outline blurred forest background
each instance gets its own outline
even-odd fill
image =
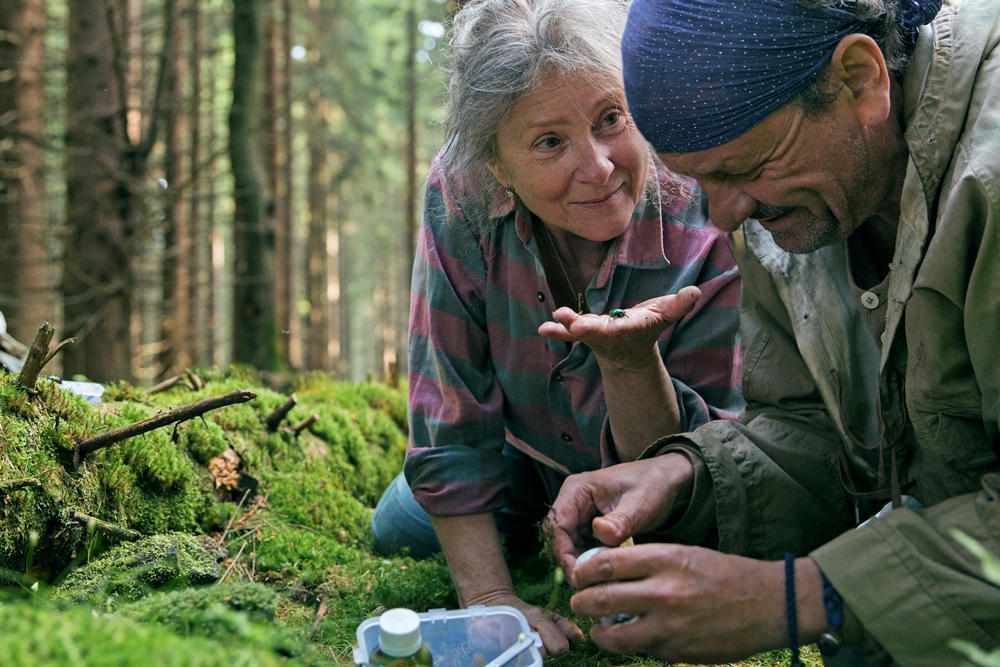
[[[265,371],[332,370],[345,381],[405,374],[409,278],[420,199],[429,164],[439,144],[444,23],[457,6],[449,0],[0,0],[0,305],[11,335],[29,345],[42,321],[53,322],[58,340],[76,336],[48,371],[103,382],[122,379],[148,386],[194,365],[248,363]]]

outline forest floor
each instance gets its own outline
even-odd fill
[[[379,495],[401,468],[406,444],[405,391],[384,385],[344,383],[322,374],[306,374],[280,391],[268,388],[256,371],[236,368],[224,372],[200,370],[169,390],[149,395],[124,383],[106,387],[102,404],[91,403],[45,379],[30,393],[10,374],[0,371],[0,632],[0,665],[6,667],[57,666],[197,665],[201,667],[352,665],[357,625],[391,607],[457,609],[457,600],[443,559],[383,558],[373,552],[369,519]],[[255,398],[91,451],[81,441],[176,408],[239,389],[253,391]],[[512,571],[519,596],[534,604],[550,604],[569,617],[569,586],[556,587],[550,565],[540,557],[516,564]],[[604,654],[590,640],[544,662],[551,667],[585,667],[663,664],[646,656]],[[746,667],[788,665],[788,653],[779,650],[737,664]],[[264,424],[293,392],[298,401],[273,429]],[[809,667],[822,664],[813,646],[802,656]],[[586,631],[591,622],[573,618]]]

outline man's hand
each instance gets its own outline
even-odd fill
[[[612,652],[646,651],[669,662],[712,663],[739,660],[761,651],[788,646],[784,562],[766,562],[695,547],[661,544],[649,544],[604,551],[578,567],[573,574],[573,584],[581,590],[570,600],[573,611],[580,616],[597,617],[625,613],[636,617],[632,621],[607,627],[595,625],[590,634],[597,645]],[[810,558],[796,560],[796,593],[801,643],[811,643],[827,627],[821,600],[822,586],[818,568]]]
[[[693,467],[687,456],[680,453],[670,453],[651,459],[621,464],[600,470],[570,476],[564,483],[546,519],[547,526],[552,532],[554,553],[572,577],[576,557],[590,545],[592,537],[609,546],[617,546],[634,534],[654,529],[666,521],[676,504],[687,504],[693,480]]]
[[[696,286],[683,287],[677,294],[659,297],[645,301],[625,311],[625,315],[621,317],[593,314],[579,314],[569,308],[561,307],[553,313],[554,321],[543,323],[539,328],[538,334],[569,342],[583,342],[593,350],[602,368],[609,367],[621,372],[646,372],[651,362],[657,359],[655,343],[665,330],[690,313],[701,296],[701,292]]]

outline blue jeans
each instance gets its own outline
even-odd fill
[[[494,513],[499,532],[509,553],[518,556],[526,555],[537,542],[538,526],[558,492],[564,477],[558,473],[537,463],[508,444],[504,444],[503,453],[508,460],[512,485],[505,505]],[[375,537],[375,550],[383,556],[399,555],[406,548],[412,558],[425,558],[439,552],[441,548],[429,516],[414,498],[404,475],[400,472],[389,485],[379,500],[370,523]]]

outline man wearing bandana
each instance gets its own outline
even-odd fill
[[[963,661],[952,639],[992,650],[1000,646],[1000,581],[983,563],[1000,555],[1000,52],[1000,2],[993,0],[652,0],[634,0],[623,42],[625,86],[634,121],[670,169],[699,180],[716,226],[733,233],[744,286],[742,314],[746,408],[738,422],[716,422],[653,444],[640,461],[568,478],[550,514],[555,546],[579,591],[571,601],[575,614],[631,621],[595,625],[592,638],[614,652],[644,650],[671,661],[729,661],[771,648],[790,647],[796,664],[799,644],[819,643],[827,665],[955,666]],[[656,542],[602,552],[574,570],[575,557],[596,541],[613,546],[634,534],[652,532]]]

